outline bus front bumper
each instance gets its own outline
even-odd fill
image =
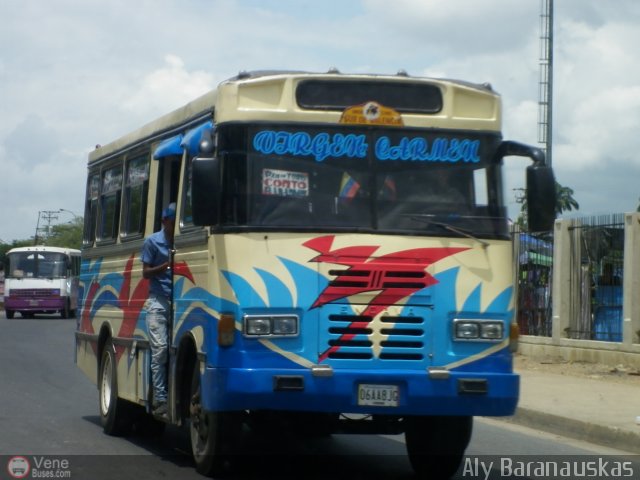
[[[5,297],[5,302],[4,306],[5,310],[10,310],[24,312],[56,311],[65,307],[65,298],[61,297],[45,297],[41,298],[37,297],[26,298],[20,297]]]
[[[401,415],[459,415],[506,416],[514,413],[517,405],[519,390],[519,376],[512,373],[498,373],[450,371],[431,376],[428,371],[392,370],[375,372],[359,370],[336,370],[327,376],[315,375],[309,370],[231,369],[207,367],[203,376],[203,402],[206,409],[213,411],[250,410],[267,410]],[[368,395],[384,397],[375,406],[376,400]]]

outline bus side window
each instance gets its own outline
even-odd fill
[[[172,202],[177,202],[179,187],[180,169],[182,156],[172,155],[156,160],[159,162],[157,191],[155,203],[155,214],[154,231],[159,231],[161,228],[161,223],[160,214],[167,205]]]
[[[193,226],[193,209],[191,187],[192,167],[193,157],[186,159],[184,178],[182,188],[182,204],[181,227],[184,228]]]
[[[98,207],[100,184],[100,176],[98,172],[89,176],[87,187],[86,203],[85,208],[85,220],[83,242],[86,245],[92,245],[95,240],[98,211]]]
[[[115,240],[118,230],[122,184],[123,177],[122,166],[120,165],[115,167],[105,170],[102,179],[102,188],[100,200],[100,224],[98,240],[103,241]]]
[[[124,238],[137,237],[144,233],[145,227],[148,185],[149,181],[149,157],[147,155],[134,158],[127,162],[127,169],[124,195],[122,235]]]

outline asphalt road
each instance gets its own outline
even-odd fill
[[[23,462],[15,456],[24,457],[31,466],[30,479],[36,474],[78,479],[134,479],[139,480],[163,478],[202,479],[193,469],[186,432],[174,427],[168,428],[161,438],[141,437],[117,438],[103,434],[98,417],[98,390],[74,365],[74,341],[75,319],[64,320],[44,315],[31,319],[16,318],[8,321],[0,312],[0,479],[8,478],[8,462]],[[282,435],[275,438],[249,437],[246,443],[247,451],[266,454],[246,457],[232,476],[238,478],[297,478],[404,479],[415,478],[406,456],[402,437],[336,435],[332,437],[302,441]],[[529,430],[493,420],[477,419],[471,444],[466,454],[482,461],[497,460],[488,456],[507,456],[528,455],[528,459],[553,455],[623,455],[623,453]],[[475,459],[456,478],[485,478]],[[505,478],[494,467],[489,478]]]

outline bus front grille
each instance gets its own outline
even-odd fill
[[[378,317],[352,315],[332,314],[328,316],[329,323],[328,328],[327,357],[331,359],[370,360],[374,359],[385,360],[397,360],[420,361],[424,360],[425,354],[425,322],[423,317],[417,316],[390,316],[382,315]]]
[[[11,289],[10,295],[13,297],[17,297],[22,298],[28,297],[30,298],[37,297],[41,298],[46,297],[60,296],[60,290],[56,289]]]

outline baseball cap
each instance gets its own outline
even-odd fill
[[[163,211],[162,214],[162,219],[175,219],[176,215],[176,203],[171,202]]]

